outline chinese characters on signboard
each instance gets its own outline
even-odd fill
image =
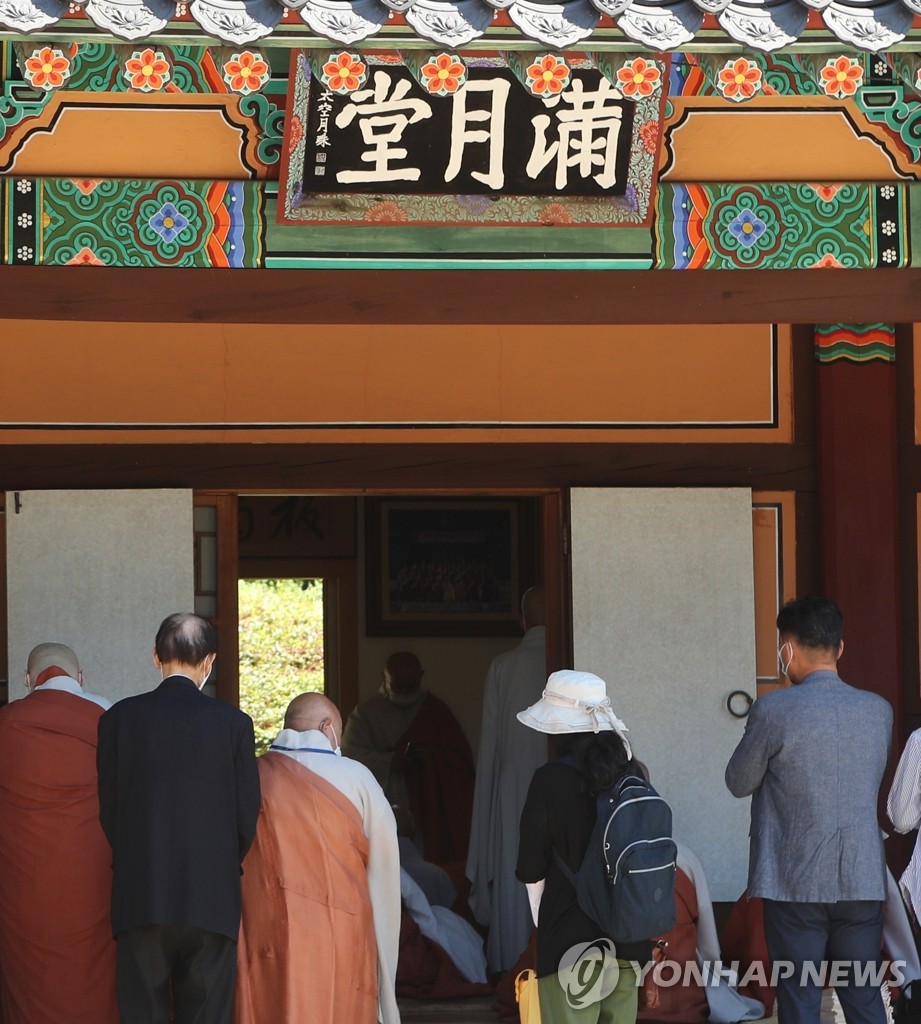
[[[448,97],[430,96],[419,86],[406,67],[374,66],[360,88],[342,96],[314,78],[310,86],[302,185],[303,193],[333,192],[419,194],[513,194],[525,196],[622,196],[626,192],[635,107],[598,70],[574,70],[567,87],[547,101],[529,94],[507,68],[469,67],[465,82]]]

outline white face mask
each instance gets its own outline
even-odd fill
[[[335,742],[332,744],[332,748],[333,752],[336,756],[341,757],[342,755],[341,751],[341,747],[339,744],[338,738],[335,731],[334,726],[330,723],[329,727],[332,732],[333,737]]]
[[[781,672],[784,676],[788,676],[789,669],[792,662],[793,654],[792,644],[788,641],[781,646],[777,653]],[[783,649],[789,646],[790,648],[790,654],[789,659],[785,666],[783,659]]]

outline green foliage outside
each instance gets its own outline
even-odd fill
[[[257,754],[264,753],[282,727],[285,709],[292,698],[305,691],[324,691],[322,581],[279,580],[239,580],[240,707],[254,720]]]

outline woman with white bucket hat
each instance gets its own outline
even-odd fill
[[[527,884],[537,928],[537,975],[542,1024],[634,1024],[637,1010],[637,975],[633,962],[649,960],[650,942],[617,946],[579,907],[574,890],[557,861],[557,856],[574,872],[579,869],[596,821],[596,797],[623,776],[642,770],[633,758],[625,724],[615,715],[603,680],[592,673],[564,669],[550,675],[540,701],[516,715],[525,726],[550,735],[555,760],[536,769],[521,817],[517,878]]]

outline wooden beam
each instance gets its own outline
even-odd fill
[[[0,266],[0,309],[5,318],[163,322],[322,323],[500,323],[579,324],[716,323],[921,322],[921,269],[746,271],[610,271],[292,270],[204,270]]]
[[[0,491],[44,488],[193,487],[200,489],[330,491],[400,491],[477,489],[546,489],[573,486],[749,486],[767,490],[815,491],[815,467],[811,448],[803,444],[628,444],[581,443],[407,444],[136,444],[0,445]]]

